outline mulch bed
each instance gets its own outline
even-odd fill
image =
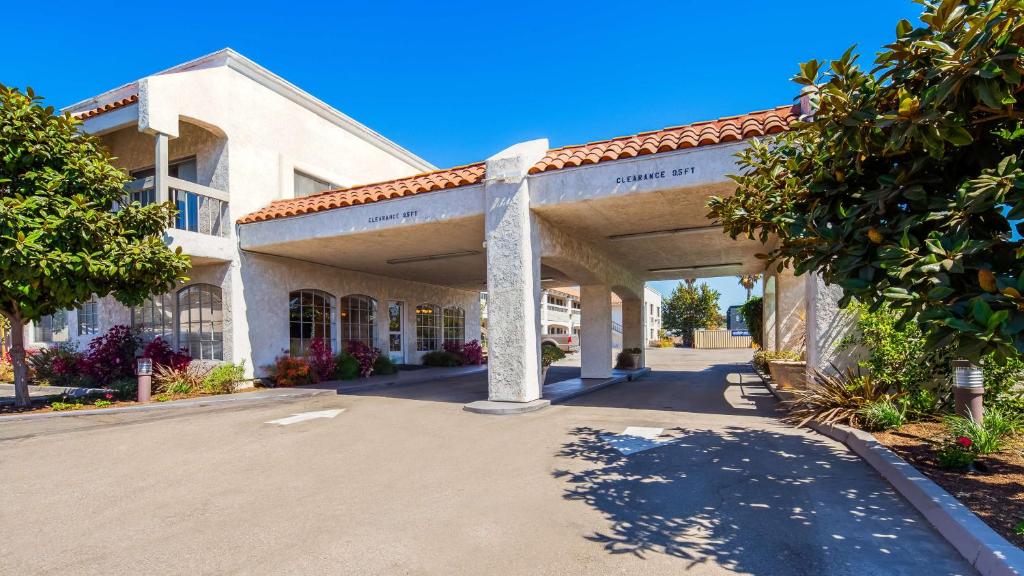
[[[1024,439],[1018,438],[1009,442],[1002,452],[981,457],[972,471],[957,471],[940,468],[936,460],[937,447],[944,438],[945,432],[941,422],[919,422],[905,425],[897,430],[875,433],[876,438],[963,503],[996,531],[1019,547],[1024,547],[1024,538],[1013,531],[1024,519]]]

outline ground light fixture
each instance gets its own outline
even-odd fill
[[[956,414],[969,418],[976,423],[980,424],[984,416],[983,396],[984,392],[984,376],[981,368],[967,360],[954,360],[952,364],[954,373],[954,409]]]
[[[149,402],[151,397],[151,384],[153,368],[153,363],[151,358],[147,357],[137,357],[136,362],[137,388],[137,401],[141,403]]]

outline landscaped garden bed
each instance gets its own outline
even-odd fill
[[[950,469],[941,466],[939,454],[949,434],[941,421],[924,421],[906,424],[896,429],[873,433],[876,438],[959,500],[999,533],[1017,546],[1024,547],[1024,439],[1017,437],[1009,439],[1001,451],[979,457],[971,470]]]

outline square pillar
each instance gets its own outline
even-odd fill
[[[531,402],[541,398],[540,323],[541,288],[540,283],[540,244],[536,218],[530,211],[530,198],[527,171],[547,152],[547,140],[539,140],[516,145],[486,160],[485,196],[486,200],[485,235],[487,258],[488,320],[489,327],[488,399],[492,401],[513,402]]]
[[[611,332],[612,316],[610,287],[604,285],[585,285],[580,288],[581,304],[581,378],[606,378],[611,377],[613,340]]]
[[[804,351],[806,335],[806,283],[804,279],[796,276],[791,269],[787,268],[776,274],[775,342],[776,350],[786,350],[800,353]]]
[[[647,326],[645,304],[642,300],[622,300],[622,327],[623,349],[632,348],[638,348],[642,351],[640,367],[645,366],[645,334]]]
[[[848,336],[857,332],[856,314],[839,308],[839,302],[843,295],[843,289],[837,285],[828,285],[818,273],[807,273],[805,281],[806,287],[806,360],[808,370],[831,371],[833,367],[841,371],[856,366],[860,350],[850,347],[840,348],[840,343]]]
[[[161,133],[155,133],[155,140],[154,186],[156,193],[156,199],[158,203],[165,203],[170,201],[168,188],[169,168],[169,159],[168,155],[169,143],[169,138],[167,134]]]

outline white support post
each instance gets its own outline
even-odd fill
[[[155,156],[154,185],[156,193],[156,199],[158,203],[165,203],[169,201],[168,180],[169,175],[168,170],[169,159],[168,158],[169,136],[163,133],[155,133]]]
[[[540,326],[540,250],[536,219],[530,210],[530,199],[527,172],[547,152],[547,140],[539,140],[516,145],[487,160],[485,187],[486,203],[485,234],[487,259],[488,315],[489,329],[488,396],[489,401],[526,403],[541,399]]]
[[[607,378],[611,376],[613,343],[612,334],[611,291],[608,285],[583,285],[581,291],[581,378]]]
[[[647,304],[641,300],[622,300],[622,323],[623,349],[636,348],[641,349],[641,360],[637,368],[643,367],[645,363],[646,322],[647,314],[646,308]]]

